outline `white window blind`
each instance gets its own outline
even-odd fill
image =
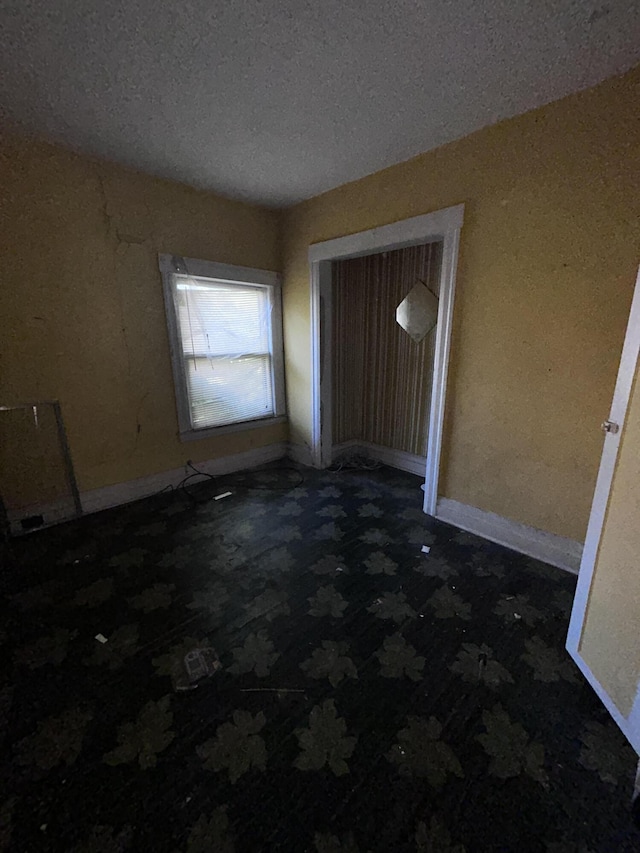
[[[273,288],[267,285],[233,282],[176,274],[173,278],[174,303],[192,428],[197,430],[275,416],[276,412],[274,381],[272,332]]]

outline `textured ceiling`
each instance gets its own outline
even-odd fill
[[[640,3],[634,0],[422,0],[145,0],[2,0],[0,7],[0,114],[14,125],[85,152],[230,196],[277,206],[296,202],[595,83],[640,62]]]

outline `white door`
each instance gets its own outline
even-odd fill
[[[605,431],[604,446],[587,533],[567,642],[568,650],[638,754],[640,754],[640,360],[640,270],[637,279],[610,415],[603,425]]]

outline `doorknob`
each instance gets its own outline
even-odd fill
[[[606,420],[601,424],[601,428],[605,433],[616,434],[618,433],[620,428],[618,424],[610,420]]]

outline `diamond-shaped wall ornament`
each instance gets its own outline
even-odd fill
[[[438,299],[423,282],[418,282],[396,308],[396,321],[414,341],[419,342],[436,326],[438,314]]]

